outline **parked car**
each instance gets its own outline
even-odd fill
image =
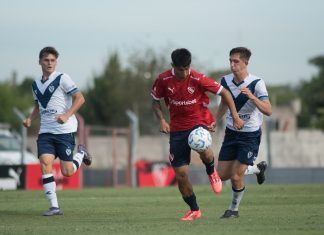
[[[22,156],[21,149],[21,144],[20,137],[12,132],[7,128],[0,128],[0,165],[20,165],[21,163]],[[39,163],[38,159],[34,154],[29,151],[25,150],[24,153],[24,163],[22,164],[28,164]]]

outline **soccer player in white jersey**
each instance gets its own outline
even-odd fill
[[[264,81],[260,78],[249,73],[248,68],[249,59],[251,55],[251,51],[244,47],[237,47],[230,50],[230,66],[232,73],[222,78],[221,85],[230,92],[234,100],[236,108],[240,118],[244,121],[244,127],[238,130],[233,127],[233,118],[222,100],[216,114],[217,120],[224,115],[226,111],[226,127],[224,141],[220,150],[217,170],[222,180],[231,180],[232,188],[232,200],[228,208],[221,218],[236,218],[239,216],[238,211],[239,205],[244,193],[245,188],[244,179],[245,172],[256,173],[259,185],[264,182],[264,172],[266,168],[266,163],[264,162],[254,165],[258,152],[261,139],[261,128],[263,115],[271,116],[272,108],[268,97],[268,93]]]
[[[78,169],[82,163],[90,166],[92,158],[87,151],[84,145],[79,145],[77,154],[73,155],[75,144],[74,134],[77,130],[77,122],[75,114],[85,101],[84,97],[70,77],[64,73],[56,72],[57,60],[59,54],[55,48],[51,47],[44,47],[39,54],[39,63],[42,69],[42,77],[34,81],[32,85],[32,91],[35,102],[34,108],[30,115],[23,122],[24,126],[28,128],[33,120],[40,116],[40,128],[37,142],[38,156],[42,173],[42,179],[45,195],[50,203],[50,209],[43,214],[44,216],[63,215],[63,213],[59,206],[56,193],[56,185],[52,170],[53,162],[57,156],[60,160],[60,165],[61,171],[64,176],[72,176]]]

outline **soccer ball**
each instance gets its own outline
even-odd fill
[[[190,148],[198,152],[202,152],[209,148],[211,146],[212,142],[212,138],[210,132],[202,127],[199,127],[191,131],[188,138],[188,143],[190,147]]]

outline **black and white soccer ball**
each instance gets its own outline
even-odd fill
[[[198,152],[202,152],[206,150],[211,146],[212,142],[212,138],[210,132],[202,127],[199,127],[191,131],[188,138],[188,143],[191,149],[192,149]]]

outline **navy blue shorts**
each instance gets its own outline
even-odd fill
[[[37,141],[38,155],[39,158],[42,154],[51,154],[55,155],[55,159],[58,156],[60,160],[67,161],[72,161],[73,159],[73,153],[75,146],[75,141],[74,134],[72,133],[65,134],[61,134],[41,133],[43,134],[39,134]]]
[[[258,131],[252,132],[240,132],[231,130],[226,127],[224,141],[221,148],[219,155],[219,161],[228,161],[237,160],[244,164],[253,165],[253,163],[256,159],[258,154],[261,137],[262,132],[260,128]]]
[[[204,127],[203,128],[207,129],[207,127],[202,125],[198,125],[189,130],[184,131],[172,132],[170,134],[170,141],[169,139],[170,147],[170,152],[169,159],[172,166],[173,167],[180,167],[184,165],[189,165],[191,160],[191,149],[188,144],[188,137],[190,133],[193,129],[195,129],[200,126]]]

